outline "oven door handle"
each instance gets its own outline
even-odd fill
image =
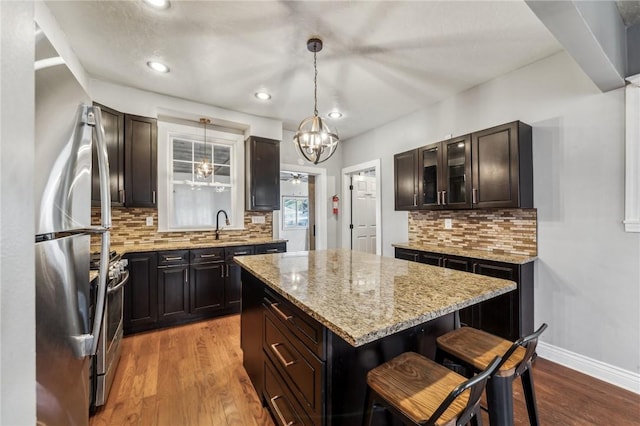
[[[111,294],[115,292],[119,291],[120,288],[126,284],[129,278],[129,271],[127,270],[128,271],[124,271],[123,277],[121,281],[116,285],[112,287],[107,289],[107,294]]]

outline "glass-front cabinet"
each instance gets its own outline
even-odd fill
[[[425,146],[419,149],[420,172],[419,181],[420,200],[422,209],[442,209],[471,208],[471,153],[470,136],[464,136]]]

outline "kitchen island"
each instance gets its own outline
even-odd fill
[[[278,424],[333,425],[347,425],[360,424],[363,410],[367,371],[403,352],[414,351],[433,358],[435,351],[435,338],[454,328],[454,315],[458,310],[514,290],[515,282],[342,249],[287,253],[241,257],[235,260],[242,268],[242,293],[241,340],[244,366],[259,396],[268,406]]]

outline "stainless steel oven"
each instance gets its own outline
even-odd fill
[[[123,320],[124,288],[129,279],[129,272],[126,268],[128,263],[126,259],[121,259],[117,254],[112,254],[109,269],[109,278],[104,313],[97,352],[94,358],[92,377],[92,383],[94,394],[94,406],[90,409],[104,405],[108,397],[121,354],[121,342],[123,335]]]

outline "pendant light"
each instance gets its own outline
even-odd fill
[[[315,164],[322,163],[331,157],[337,148],[339,140],[337,133],[330,130],[326,123],[318,116],[317,101],[317,67],[316,54],[323,49],[323,44],[321,40],[317,38],[312,38],[307,41],[307,49],[314,54],[314,114],[301,122],[293,139],[299,155],[309,162]]]
[[[211,123],[210,119],[206,118],[200,118],[200,123],[202,123],[204,128],[204,141],[203,139],[204,153],[202,159],[198,164],[196,168],[196,172],[198,177],[202,179],[205,179],[212,175],[213,169],[212,165],[206,155],[206,126]]]

